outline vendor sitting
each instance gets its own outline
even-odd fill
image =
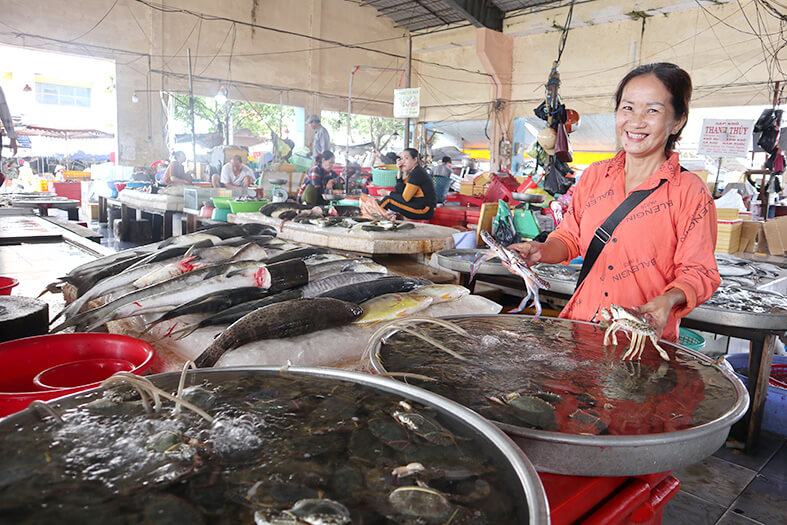
[[[305,176],[298,193],[298,201],[310,205],[321,205],[326,203],[322,196],[325,193],[329,193],[337,189],[344,183],[343,179],[332,169],[335,163],[335,155],[330,151],[326,151],[316,157],[316,163]]]
[[[255,178],[253,170],[244,164],[241,155],[233,155],[231,162],[224,165],[222,169],[220,177],[217,175],[212,175],[212,185],[215,189],[221,187],[235,189],[247,188],[251,186]]]
[[[400,153],[397,163],[399,173],[394,191],[387,194],[380,204],[384,208],[400,214],[409,219],[426,220],[432,218],[436,204],[436,195],[434,183],[432,179],[420,164],[417,150],[409,148]]]
[[[183,164],[187,158],[183,151],[176,151],[173,156],[173,161],[170,163],[165,172],[162,179],[162,183],[168,186],[181,185],[189,185],[193,184],[193,180],[191,176],[191,172],[186,173]]]

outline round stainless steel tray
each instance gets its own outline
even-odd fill
[[[286,374],[307,376],[351,382],[367,386],[377,390],[401,396],[428,406],[447,416],[451,427],[470,429],[481,442],[485,442],[490,449],[499,452],[510,466],[514,476],[510,481],[519,486],[509,488],[514,492],[523,494],[526,499],[531,524],[550,524],[546,495],[536,470],[520,448],[504,433],[474,412],[452,401],[423,389],[382,377],[337,369],[310,367],[240,367],[190,370],[185,385],[200,384],[203,380],[209,378],[216,383],[249,374],[280,375]],[[49,403],[57,412],[84,404],[102,396],[103,388],[98,388],[60,398]],[[34,410],[27,409],[0,420],[0,428],[36,420],[38,416]],[[181,373],[168,373],[146,376],[158,386],[167,389],[176,389]]]
[[[487,250],[481,249],[447,249],[436,252],[437,261],[439,265],[445,268],[459,272],[470,273],[473,262],[478,255]],[[505,267],[504,268],[497,258],[485,262],[478,268],[478,273],[489,275],[511,275]]]
[[[717,369],[721,375],[731,383],[737,397],[731,408],[717,419],[693,428],[671,432],[631,436],[611,435],[582,435],[540,430],[492,421],[504,431],[521,447],[538,471],[575,476],[629,476],[669,471],[695,463],[711,455],[725,443],[730,427],[744,415],[749,405],[749,397],[745,387],[729,368],[713,364],[712,360],[702,354],[662,340],[660,344],[664,347],[671,346],[702,363]],[[381,343],[380,339],[374,343],[370,357],[372,366],[377,373],[384,374],[388,373],[379,358]],[[447,320],[492,317],[528,318],[532,316],[509,315],[493,316],[472,316],[446,317]],[[588,325],[593,323],[558,318],[557,322],[573,323]]]
[[[749,328],[749,329],[783,331],[787,330],[787,313],[752,313],[733,310],[711,306],[700,305],[689,313],[685,318],[697,321],[710,323],[727,326],[735,326]]]

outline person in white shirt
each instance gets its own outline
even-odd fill
[[[328,132],[321,124],[321,118],[317,115],[310,115],[307,120],[307,124],[314,130],[314,134],[312,148],[312,157],[315,159],[326,151],[330,151],[331,148],[330,143],[330,137]]]
[[[253,170],[247,166],[243,164],[241,155],[234,155],[231,159],[231,161],[223,166],[220,177],[217,175],[212,175],[212,187],[217,188],[221,187],[228,188],[246,188],[252,185],[255,177]]]

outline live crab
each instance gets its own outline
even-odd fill
[[[621,329],[630,333],[630,343],[622,358],[624,360],[640,360],[645,347],[646,341],[649,338],[663,359],[669,361],[669,357],[664,349],[659,346],[655,330],[643,315],[633,310],[612,303],[608,308],[601,309],[598,314],[602,327],[606,327],[603,343],[607,347],[611,338],[612,345],[617,345],[616,332]]]
[[[533,320],[537,320],[541,314],[542,308],[539,299],[539,289],[550,289],[550,284],[535,273],[517,253],[505,247],[496,241],[493,236],[485,231],[481,231],[481,239],[491,248],[480,253],[472,263],[470,279],[473,279],[481,264],[497,256],[510,272],[522,278],[528,291],[527,295],[520,303],[517,308],[510,312],[515,313],[521,312],[525,308],[532,297],[536,315]]]

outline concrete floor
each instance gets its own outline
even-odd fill
[[[747,455],[740,451],[723,448],[704,460],[674,473],[681,483],[680,493],[667,505],[663,521],[664,525],[703,525],[708,524],[741,525],[762,524],[766,525],[787,524],[787,443],[784,437],[764,434],[754,455]],[[28,244],[13,246],[0,246],[0,273],[18,278],[21,284],[14,291],[15,295],[35,296],[50,282],[73,267],[93,258],[72,247],[65,247],[61,244]],[[134,245],[115,240],[106,227],[90,226],[104,235],[101,243],[120,251]],[[62,309],[62,296],[46,294],[43,298],[50,302],[50,312]]]

